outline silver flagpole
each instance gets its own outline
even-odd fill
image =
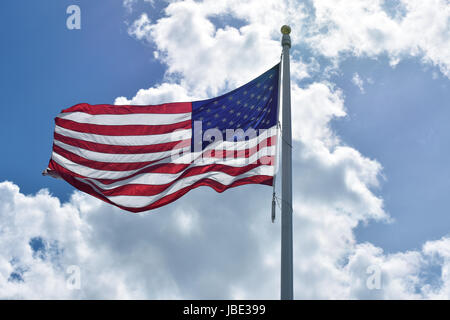
[[[289,52],[291,45],[291,40],[289,35],[291,31],[290,26],[284,25],[281,29],[282,35],[282,46],[283,50],[282,57],[282,128],[281,132],[282,142],[282,177],[281,234],[281,300],[293,300],[293,253],[292,202],[292,141],[291,124],[290,67]]]

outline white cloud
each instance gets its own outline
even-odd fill
[[[150,19],[149,19],[147,14],[143,13],[140,17],[139,19],[135,20],[130,28],[128,29],[128,33],[133,36],[140,40],[146,38],[151,29],[151,24]]]
[[[133,5],[135,4],[137,0],[123,0],[123,5],[127,10],[127,11],[131,13],[133,9]]]
[[[270,190],[262,189],[265,198],[248,188],[230,191],[220,195],[209,191],[196,192],[162,210],[146,214],[132,214],[123,212],[87,195],[77,192],[72,195],[70,202],[64,204],[44,190],[35,195],[24,196],[12,182],[1,182],[0,190],[0,298],[47,298],[141,298],[145,299],[208,298],[278,298],[279,282],[279,224],[270,223],[269,214]],[[341,299],[346,298],[448,298],[449,245],[450,237],[427,242],[421,250],[389,254],[368,243],[358,244],[352,234],[359,218],[348,215],[339,208],[323,203],[303,202],[296,199],[294,217],[295,289],[297,298]],[[66,286],[67,277],[66,268],[70,265],[78,265],[81,271],[81,290],[69,290]],[[378,266],[381,271],[380,290],[370,290],[366,287],[368,266]],[[443,269],[435,284],[431,285],[424,276],[430,265]],[[34,238],[42,239],[43,248],[34,253],[30,241]],[[20,274],[21,280],[13,279],[13,272]],[[215,211],[207,210],[214,205]],[[296,189],[296,195],[303,192]]]
[[[330,147],[337,144],[339,140],[332,132],[328,125],[331,119],[345,116],[344,99],[342,91],[338,89],[334,89],[330,83],[320,82],[322,83],[315,82],[302,89],[295,83],[292,84],[291,89],[293,132],[293,139],[302,141],[306,143],[324,143]]]
[[[168,102],[173,102],[190,101],[196,98],[189,95],[186,89],[178,84],[172,83],[164,83],[148,89],[140,89],[134,97],[128,100],[126,97],[116,97],[114,104],[119,105],[128,105],[126,104],[143,105],[158,104]]]
[[[384,0],[371,1],[367,0],[312,1],[312,10],[302,3],[294,1],[236,1],[232,0],[220,2],[210,0],[198,1],[176,1],[168,3],[163,17],[153,23],[144,12],[131,26],[128,33],[137,39],[149,42],[155,45],[154,57],[167,65],[166,81],[179,84],[192,96],[206,98],[236,87],[253,78],[277,62],[280,52],[279,37],[279,27],[286,22],[292,26],[293,54],[297,53],[296,45],[307,44],[319,55],[323,55],[331,59],[331,63],[322,74],[327,75],[339,66],[338,61],[349,55],[374,57],[385,55],[389,56],[391,67],[397,65],[403,57],[412,56],[420,58],[423,62],[437,65],[445,76],[450,77],[450,42],[449,25],[450,9],[445,0],[419,1],[401,1],[398,6],[387,10]],[[293,57],[292,62],[292,80],[302,80],[321,70],[314,58],[308,65]],[[213,22],[215,18],[229,18],[242,20],[243,26],[238,28],[231,25],[216,27]],[[363,89],[363,80],[359,77],[353,79],[358,86]]]
[[[133,9],[134,5],[140,0],[123,0],[123,5],[126,9],[128,13],[132,13],[133,11]],[[154,0],[145,0],[143,1],[149,3],[153,8],[154,4]]]
[[[354,73],[353,77],[352,78],[352,83],[360,89],[361,93],[365,93],[364,84],[364,80],[360,77],[358,73]]]
[[[315,18],[310,30],[312,36],[306,40],[318,53],[333,58],[339,58],[344,54],[374,57],[385,54],[390,57],[391,65],[396,66],[404,56],[417,57],[428,63],[438,66],[443,74],[450,78],[450,7],[447,0],[432,0],[428,1],[414,0],[401,0],[393,15],[386,11],[385,0],[313,0]]]
[[[241,204],[241,211],[232,212],[225,207],[218,207],[215,192],[203,202],[201,193],[194,194],[190,201],[173,205],[152,214],[131,214],[111,207],[96,199],[78,192],[74,193],[69,203],[62,204],[44,190],[34,196],[22,195],[17,186],[9,182],[2,182],[0,186],[0,196],[2,203],[0,210],[0,298],[149,298],[154,299],[230,297],[240,292],[239,287],[245,288],[245,294],[251,296],[270,297],[272,293],[264,287],[277,282],[278,276],[263,284],[252,270],[256,269],[264,274],[274,266],[258,265],[259,257],[266,247],[270,250],[277,246],[266,239],[276,234],[276,228],[266,219],[260,219],[259,215],[246,214],[260,206],[255,194],[247,197],[254,202]],[[70,265],[78,265],[81,271],[81,291],[66,289],[66,268]],[[34,254],[30,242],[34,238],[40,238],[45,243],[55,243],[59,250],[51,251],[47,245],[42,251],[44,259]],[[16,269],[22,280],[12,281],[10,276]],[[216,211],[208,211],[212,207],[216,207]],[[228,196],[220,195],[222,200]]]
[[[284,19],[289,13],[286,5],[277,1],[266,1],[262,4],[258,1],[228,1],[224,2],[210,1],[197,2],[189,1],[170,3],[165,10],[166,16],[152,24],[145,13],[135,22],[128,32],[138,39],[152,42],[157,46],[159,59],[167,65],[167,77],[180,76],[180,84],[194,95],[205,96],[217,95],[221,91],[238,86],[258,75],[278,62],[280,56],[279,29]],[[210,19],[228,15],[245,21],[245,25],[239,29],[229,25],[223,28],[216,28]],[[301,9],[300,4],[289,10]],[[297,16],[301,16],[301,11],[297,11]]]

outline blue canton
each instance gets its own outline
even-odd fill
[[[249,127],[256,130],[271,128],[277,124],[278,89],[279,71],[279,63],[272,68],[252,81],[230,92],[218,97],[206,100],[192,102],[192,122],[194,126],[194,121],[202,121],[202,131],[204,132],[209,129],[217,128],[224,134],[226,129],[243,129],[245,132]],[[203,142],[203,148],[209,143]],[[193,138],[191,147],[193,148],[194,139]]]

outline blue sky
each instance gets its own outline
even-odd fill
[[[27,213],[16,199],[26,199],[27,206],[40,208],[30,221],[40,216],[42,232],[35,227],[28,237],[19,238],[20,228],[5,242],[20,238],[24,246],[11,249],[0,260],[0,274],[30,282],[29,290],[22,292],[11,281],[0,297],[40,297],[35,289],[41,279],[59,279],[63,283],[66,276],[61,265],[72,263],[87,269],[91,266],[75,253],[81,250],[75,243],[77,238],[91,248],[121,248],[128,253],[133,240],[140,244],[136,255],[152,248],[164,263],[136,260],[136,264],[154,267],[156,279],[146,279],[144,289],[134,282],[131,288],[125,272],[102,293],[90,287],[74,292],[52,287],[42,293],[47,297],[142,297],[159,298],[272,297],[270,292],[277,289],[278,277],[261,289],[257,281],[243,279],[224,291],[224,296],[216,296],[202,280],[219,286],[241,269],[249,270],[267,262],[262,276],[278,270],[278,228],[269,224],[271,188],[246,186],[219,195],[203,187],[163,209],[151,220],[152,214],[136,217],[76,192],[65,182],[41,176],[51,154],[53,120],[60,110],[81,102],[92,104],[122,102],[145,104],[184,99],[204,98],[230,90],[252,79],[275,64],[279,55],[277,30],[284,22],[292,25],[293,98],[294,126],[294,166],[298,219],[298,245],[298,262],[308,258],[311,249],[311,263],[322,265],[325,276],[309,284],[304,270],[298,270],[297,287],[311,286],[311,291],[296,293],[305,298],[337,298],[344,292],[350,298],[410,298],[449,297],[448,288],[426,277],[413,284],[420,287],[417,292],[397,291],[397,277],[406,289],[406,277],[433,271],[439,279],[447,257],[450,221],[448,195],[450,184],[449,153],[450,86],[449,31],[450,11],[448,1],[436,0],[428,6],[415,1],[348,1],[349,14],[330,1],[301,1],[279,5],[276,1],[261,5],[249,0],[240,10],[232,0],[217,4],[207,1],[168,4],[164,1],[87,1],[65,0],[55,1],[7,0],[0,3],[0,33],[3,44],[0,59],[2,98],[0,136],[4,155],[0,161],[0,182],[11,181],[0,192],[0,199],[6,203],[0,210],[4,222]],[[229,254],[228,259],[239,258],[236,247],[241,245],[255,260],[246,259],[240,266],[229,265],[218,257],[228,268],[216,274],[211,269],[199,274],[195,283],[186,280],[186,274],[177,265],[189,259],[181,249],[158,233],[146,240],[144,230],[123,239],[138,222],[144,220],[146,226],[161,224],[168,229],[172,220],[181,236],[191,235],[186,244],[198,246],[208,232],[198,226],[215,230],[210,241],[217,241]],[[362,290],[364,280],[354,281],[349,274],[364,274],[368,261],[378,261],[388,280],[381,291]],[[264,211],[256,222],[254,215],[243,220],[268,232],[261,238],[246,238],[247,229],[232,218],[254,209],[241,195],[252,199],[267,198],[255,210]],[[430,21],[417,23],[437,23],[420,40],[414,40],[414,22],[401,22],[419,16],[421,12],[432,12]],[[65,9],[73,3],[81,7],[81,30],[67,30]],[[70,227],[71,218],[63,223],[50,215],[72,216],[75,211],[80,218],[76,235],[64,237],[59,232]],[[33,239],[39,239],[39,250],[53,252],[42,258],[23,253]],[[120,257],[109,251],[101,260],[114,275],[114,269],[106,260],[122,261]],[[349,240],[339,248],[312,249],[342,238]],[[196,262],[187,263],[193,269],[208,262],[200,251],[195,251]],[[256,243],[263,239],[271,242],[267,255]],[[222,201],[227,204],[213,212],[207,204]],[[250,242],[244,245],[230,241],[236,228],[236,238]],[[159,295],[147,288],[163,285],[165,289]],[[51,272],[33,273],[41,264],[47,266]],[[406,271],[399,276],[390,265],[397,264]],[[99,232],[95,242],[83,230]],[[338,271],[334,266],[343,259],[349,263]],[[347,185],[347,176],[357,176],[355,185]],[[130,227],[123,235],[116,235],[121,225]],[[72,254],[62,257],[61,250],[50,250],[58,246]],[[233,65],[233,60],[242,59],[245,67]],[[178,257],[166,256],[170,250],[180,253]],[[217,52],[211,49],[209,41],[216,41]],[[333,152],[345,146],[343,155]],[[212,248],[204,247],[205,252],[214,255]],[[124,264],[126,270],[134,272],[133,266]],[[193,41],[185,46],[182,36]],[[337,183],[321,186],[327,179]],[[328,8],[332,14],[319,17]],[[48,189],[49,194],[37,194],[42,189]],[[206,197],[210,199],[204,204],[197,203]],[[447,21],[443,28],[437,21]],[[428,261],[417,267],[420,259]]]

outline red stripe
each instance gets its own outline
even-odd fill
[[[103,144],[73,138],[61,135],[55,132],[54,135],[54,139],[67,144],[80,148],[96,152],[114,154],[134,154],[151,153],[167,151],[173,150],[187,146],[190,146],[191,142],[191,138],[184,140],[157,144],[137,146],[123,146]]]
[[[103,125],[83,123],[79,123],[71,120],[63,119],[57,117],[55,120],[56,125],[71,130],[84,133],[113,136],[125,136],[148,135],[153,135],[170,133],[178,129],[190,129],[192,125],[192,121],[188,120],[177,123],[165,125]]]
[[[272,186],[273,180],[273,176],[258,175],[241,179],[238,180],[229,185],[224,185],[216,181],[209,179],[203,179],[174,193],[168,195],[147,206],[140,208],[132,208],[119,205],[110,200],[103,195],[98,193],[89,185],[74,179],[71,175],[62,174],[61,177],[76,188],[108,203],[116,206],[124,210],[137,213],[157,208],[168,204],[178,199],[191,190],[201,186],[208,186],[221,193],[228,189],[242,185],[249,184],[259,184]]]
[[[157,105],[145,105],[141,106],[133,105],[108,105],[106,104],[92,105],[85,103],[78,104],[62,111],[62,113],[77,112],[81,112],[93,115],[108,114],[116,114],[120,115],[127,114],[140,114],[144,113],[153,114],[170,114],[185,113],[192,112],[192,102],[178,102],[176,103],[169,103]]]

